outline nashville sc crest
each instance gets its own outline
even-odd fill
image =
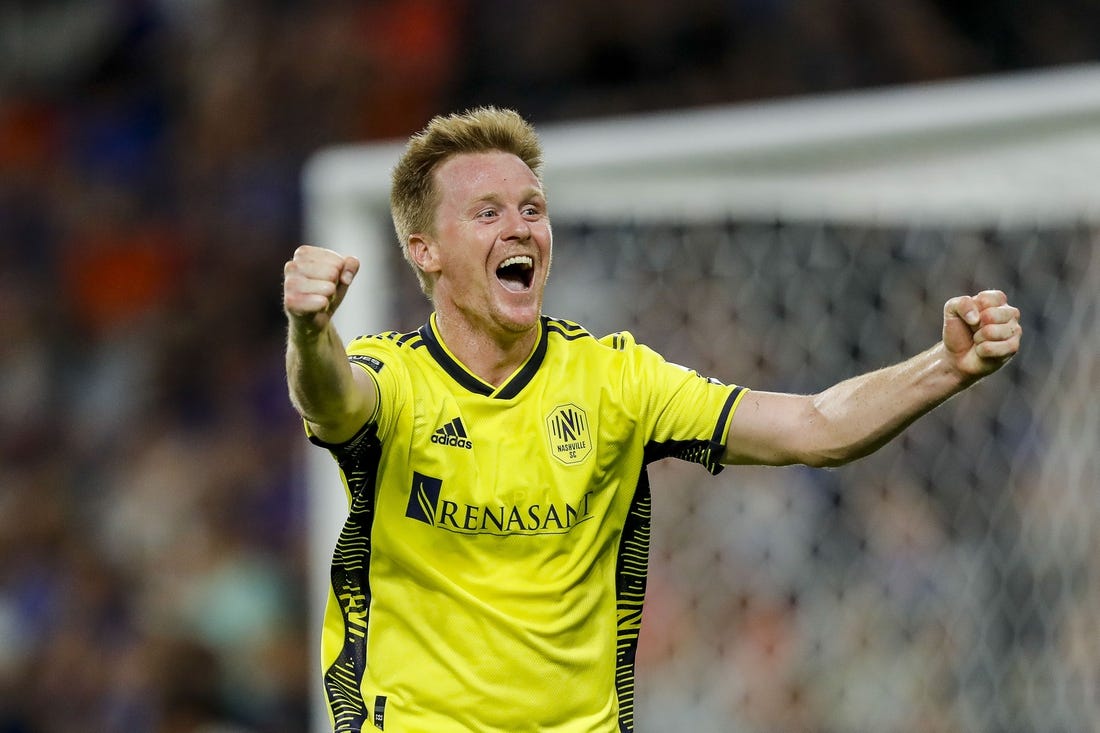
[[[592,451],[593,443],[590,432],[588,417],[584,409],[572,403],[568,403],[554,408],[545,420],[550,453],[559,461],[568,465],[576,464],[585,460]]]

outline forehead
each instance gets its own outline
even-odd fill
[[[435,172],[435,177],[442,200],[450,199],[467,200],[489,195],[503,195],[507,193],[522,190],[525,194],[531,190],[541,193],[541,185],[531,169],[516,155],[501,151],[455,154],[439,165]]]

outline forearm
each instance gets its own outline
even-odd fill
[[[366,392],[357,381],[339,335],[331,325],[318,331],[311,331],[297,326],[292,319],[288,332],[286,363],[289,393],[292,404],[323,440],[336,440],[349,437],[348,432],[359,428],[369,415]]]
[[[723,463],[743,464],[836,466],[867,455],[891,440],[919,417],[978,380],[1001,368],[1019,350],[1021,334],[1018,309],[1008,304],[1004,292],[989,289],[974,296],[958,296],[945,302],[943,338],[937,345],[901,363],[841,382],[817,394],[808,396],[751,391],[740,402],[728,429]]]
[[[895,437],[918,418],[969,385],[974,379],[959,372],[948,357],[942,344],[937,345],[901,363],[843,381],[810,398],[807,430],[807,454],[801,461],[813,465],[835,466],[865,456],[881,447]]]

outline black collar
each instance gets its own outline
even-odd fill
[[[548,343],[547,316],[540,317],[538,340],[532,353],[524,364],[501,387],[496,388],[475,375],[450,354],[444,345],[436,329],[434,312],[428,321],[418,330],[429,353],[445,372],[463,387],[471,392],[496,399],[510,399],[516,397],[520,392],[534,377],[545,358]]]

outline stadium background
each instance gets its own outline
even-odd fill
[[[11,2],[0,11],[0,732],[105,731],[302,731],[308,719],[311,635],[306,619],[305,495],[298,458],[306,447],[284,394],[279,283],[282,262],[302,237],[300,174],[307,157],[327,144],[405,136],[435,112],[482,102],[516,105],[537,123],[783,97],[1075,63],[1100,58],[1100,10],[1091,2],[806,1],[537,3],[487,2]],[[715,608],[716,622],[732,612],[761,639],[778,632],[784,614],[746,615]],[[736,724],[754,731],[749,709]]]

